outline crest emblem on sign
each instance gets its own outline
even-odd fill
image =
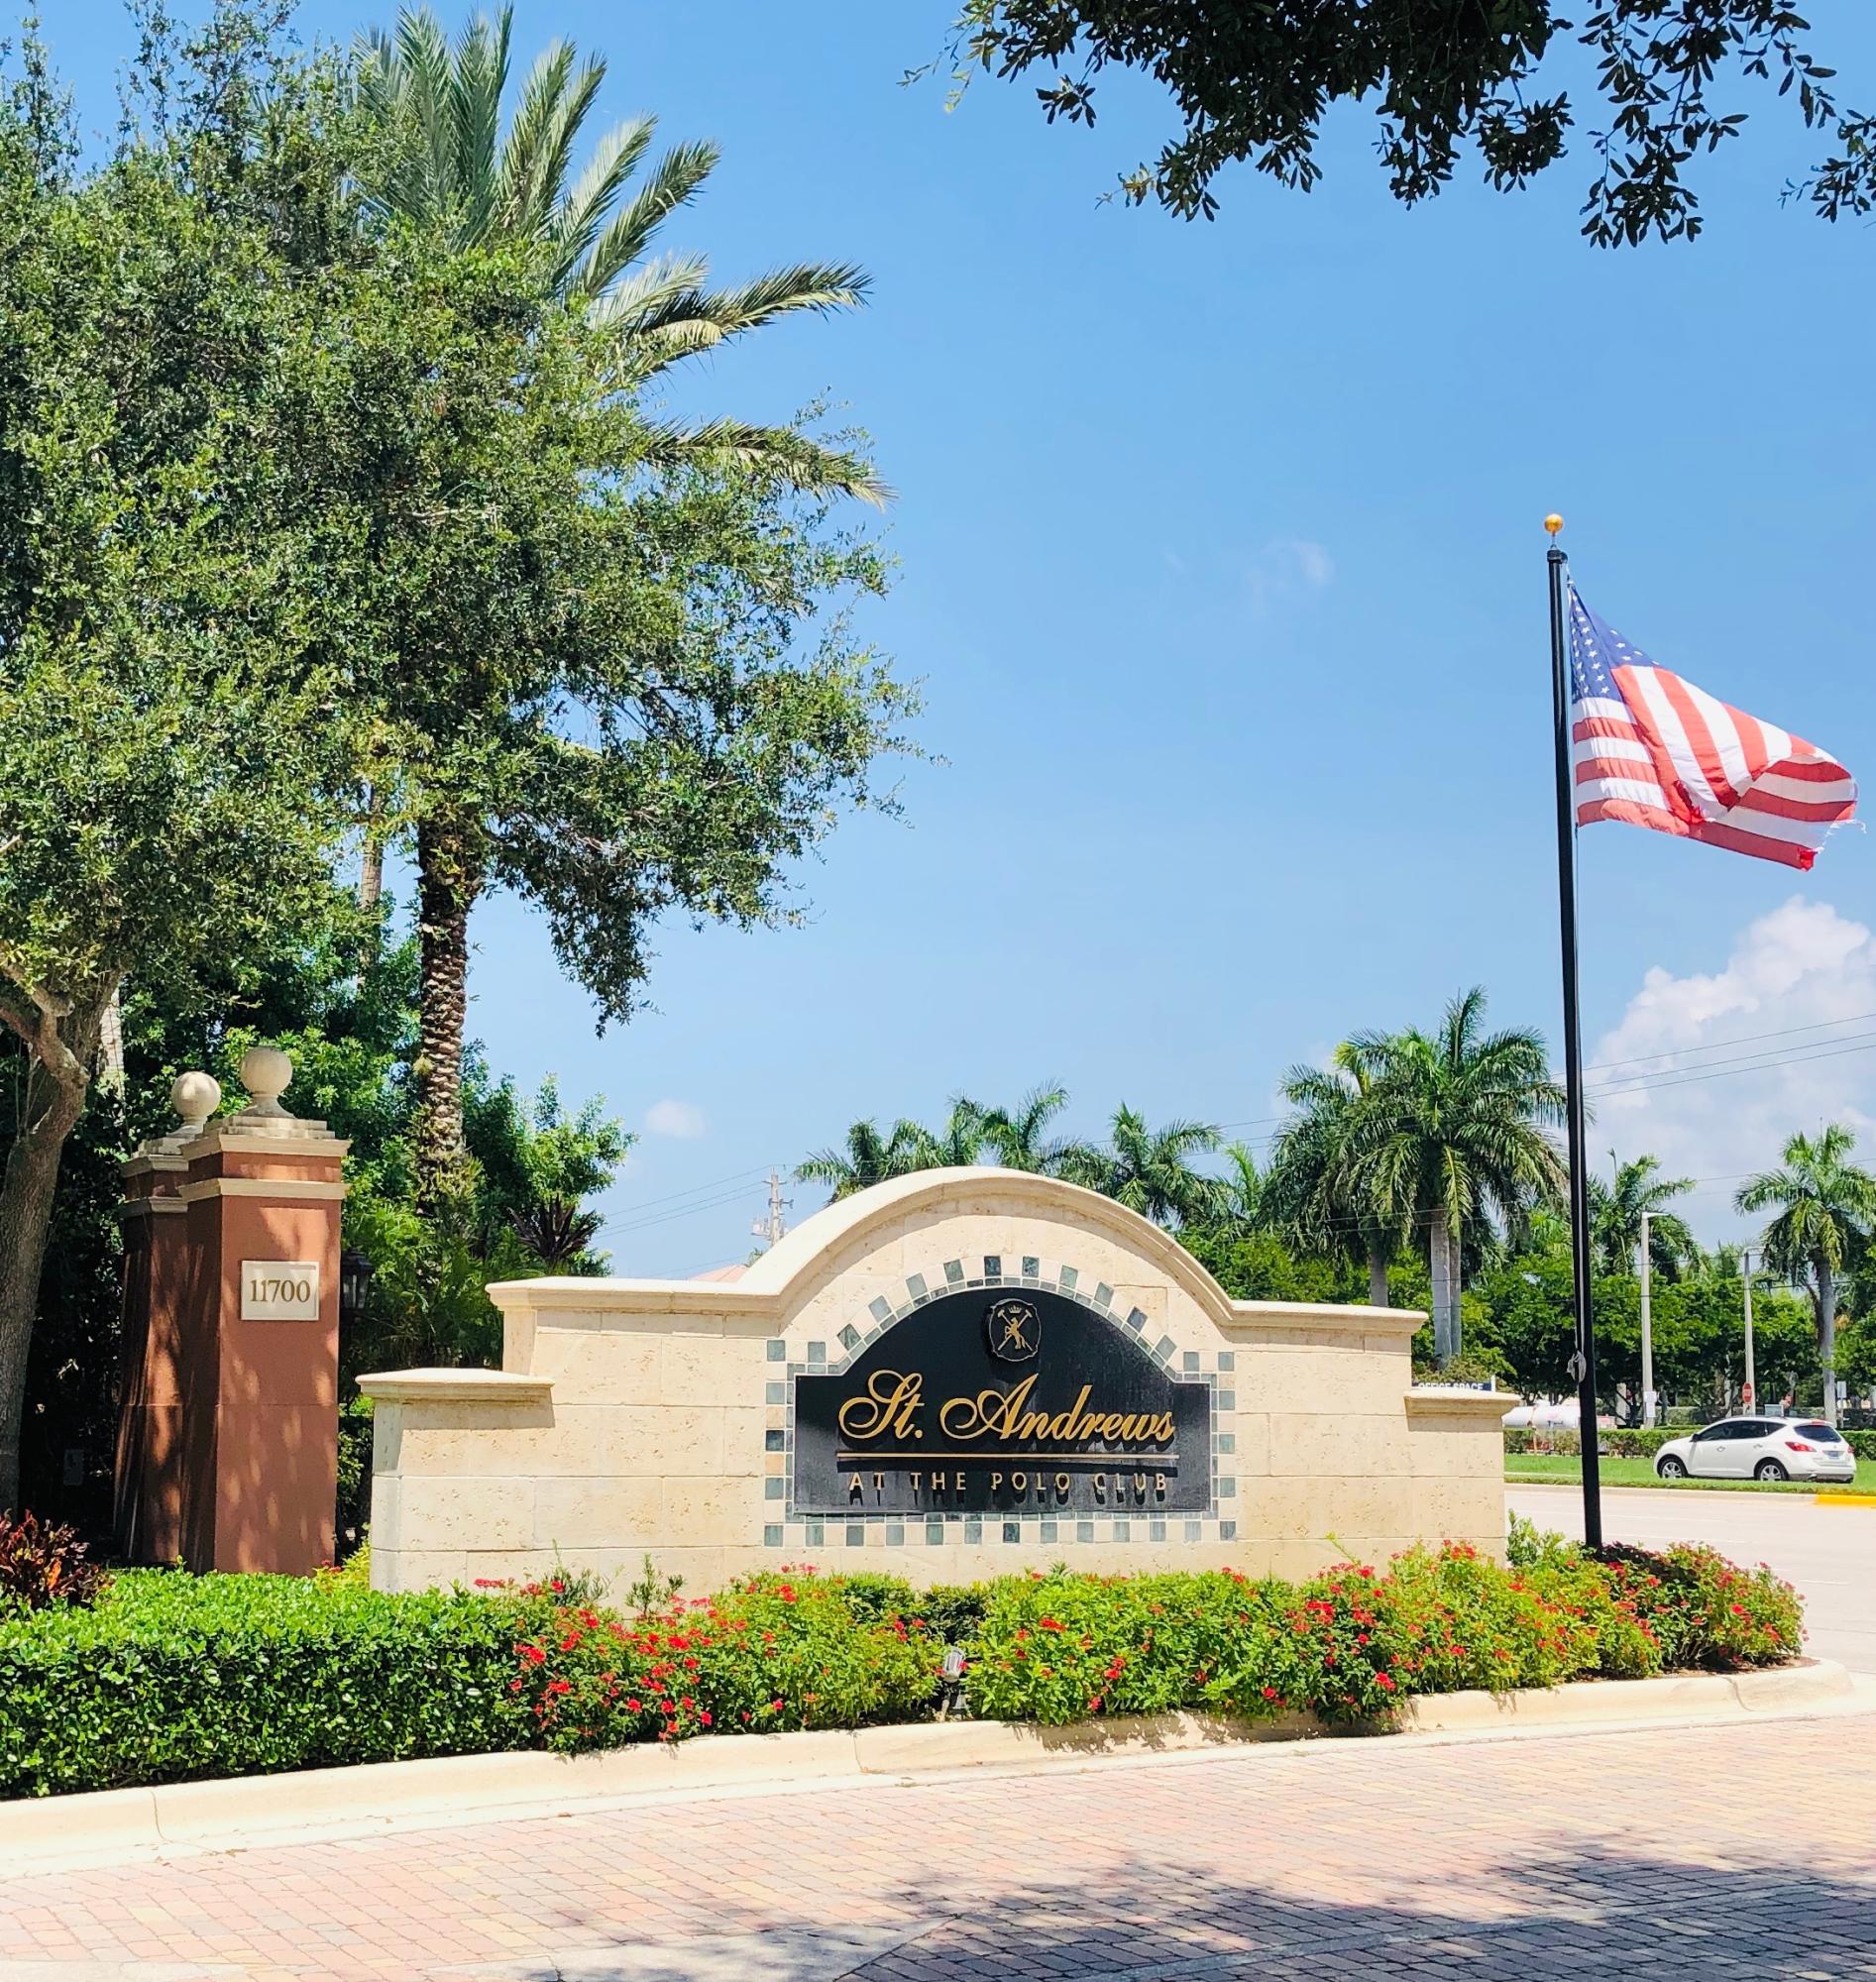
[[[986,1333],[989,1352],[999,1360],[1015,1363],[1032,1361],[1040,1351],[1041,1318],[1032,1303],[1017,1299],[1003,1299],[992,1304],[986,1314]]]

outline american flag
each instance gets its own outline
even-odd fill
[[[1614,820],[1809,870],[1831,826],[1853,816],[1856,797],[1855,781],[1834,758],[1803,739],[1733,709],[1651,661],[1586,606],[1572,586],[1568,600],[1573,684],[1572,730],[1578,825]]]

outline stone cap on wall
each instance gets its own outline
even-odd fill
[[[1425,1385],[1410,1388],[1404,1397],[1409,1415],[1500,1418],[1520,1401],[1517,1393],[1509,1391],[1483,1391],[1471,1386]]]
[[[495,1403],[523,1403],[551,1401],[553,1379],[519,1373],[474,1368],[431,1368],[363,1375],[356,1381],[361,1392],[379,1402],[415,1402],[443,1400]]]
[[[223,1096],[219,1081],[202,1070],[186,1070],[172,1082],[170,1100],[179,1118],[179,1128],[145,1141],[121,1169],[127,1180],[185,1171],[192,1165],[216,1155],[280,1156],[289,1152],[294,1159],[339,1163],[350,1150],[349,1140],[334,1135],[323,1120],[295,1117],[278,1099],[292,1078],[293,1061],[278,1048],[256,1046],[243,1056],[240,1071],[252,1094],[249,1107],[229,1117],[215,1115]]]
[[[822,1208],[780,1240],[733,1282],[618,1277],[558,1276],[491,1283],[487,1293],[505,1317],[511,1314],[603,1308],[617,1313],[708,1313],[766,1320],[787,1313],[797,1292],[829,1255],[858,1253],[870,1237],[910,1218],[952,1210],[1050,1218],[1102,1232],[1121,1243],[1191,1296],[1222,1330],[1245,1334],[1303,1329],[1365,1335],[1410,1335],[1426,1320],[1423,1312],[1362,1305],[1233,1300],[1190,1253],[1159,1225],[1100,1193],[1048,1176],[998,1166],[931,1168],[879,1183]]]

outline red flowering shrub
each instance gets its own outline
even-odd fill
[[[1783,1662],[1800,1654],[1804,1633],[1802,1605],[1794,1590],[1763,1565],[1748,1572],[1706,1545],[1678,1544],[1663,1552],[1618,1546],[1603,1548],[1597,1560],[1613,1587],[1662,1646],[1664,1665],[1680,1668],[1705,1667],[1726,1670]]]
[[[1585,1605],[1565,1600],[1562,1583],[1505,1567],[1464,1543],[1447,1543],[1436,1551],[1420,1547],[1396,1557],[1377,1590],[1382,1636],[1391,1645],[1390,1668],[1397,1685],[1411,1682],[1414,1691],[1435,1692],[1480,1689],[1495,1692],[1557,1685],[1597,1668],[1597,1638]]]
[[[1747,1574],[1708,1550],[1610,1551],[1603,1560],[1565,1543],[1528,1552],[1508,1568],[1463,1543],[1405,1551],[1385,1568],[1345,1564],[1302,1586],[1245,1580],[1230,1573],[1096,1579],[1063,1574],[992,1584],[966,1681],[973,1711],[982,1716],[1061,1723],[1085,1717],[1216,1706],[1253,1718],[1300,1708],[1339,1721],[1382,1719],[1413,1694],[1549,1687],[1583,1676],[1643,1677],[1675,1667],[1772,1662],[1795,1655],[1802,1628],[1796,1596],[1764,1571]]]
[[[1281,1585],[1251,1583],[1232,1571],[1199,1574],[1101,1578],[1066,1574],[1005,1579],[989,1587],[981,1627],[970,1650],[966,1684],[973,1710],[980,1717],[1022,1718],[1059,1724],[1098,1715],[1151,1713],[1207,1702],[1222,1673],[1279,1637]],[[1288,1703],[1274,1692],[1246,1703],[1240,1710],[1268,1715]]]
[[[1269,1642],[1250,1641],[1209,1687],[1207,1698],[1249,1716],[1292,1706],[1334,1720],[1383,1715],[1397,1700],[1402,1687],[1388,1667],[1393,1663],[1388,1645],[1380,1638],[1381,1620],[1377,1604],[1380,1581],[1372,1567],[1349,1564],[1296,1588],[1273,1582],[1260,1587],[1269,1594],[1278,1626]]]
[[[629,1618],[544,1594],[528,1604],[510,1689],[528,1705],[546,1746],[564,1750],[610,1746],[647,1738],[676,1739],[706,1731],[760,1732],[856,1725],[921,1717],[935,1693],[942,1649],[920,1622],[884,1605],[877,1579],[823,1578],[807,1568],[741,1579],[720,1595]]]

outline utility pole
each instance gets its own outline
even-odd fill
[[[1656,1422],[1656,1394],[1654,1385],[1651,1305],[1650,1213],[1641,1214],[1640,1247],[1640,1301],[1642,1419],[1644,1427],[1653,1427]]]
[[[792,1207],[792,1201],[783,1197],[781,1172],[772,1168],[768,1177],[768,1211],[766,1217],[753,1223],[751,1229],[752,1235],[772,1246],[785,1235],[784,1211]]]
[[[1741,1407],[1749,1411],[1754,1407],[1756,1400],[1752,1301],[1752,1284],[1750,1266],[1750,1249],[1744,1249],[1741,1256],[1744,1315],[1744,1365],[1745,1376]]]

